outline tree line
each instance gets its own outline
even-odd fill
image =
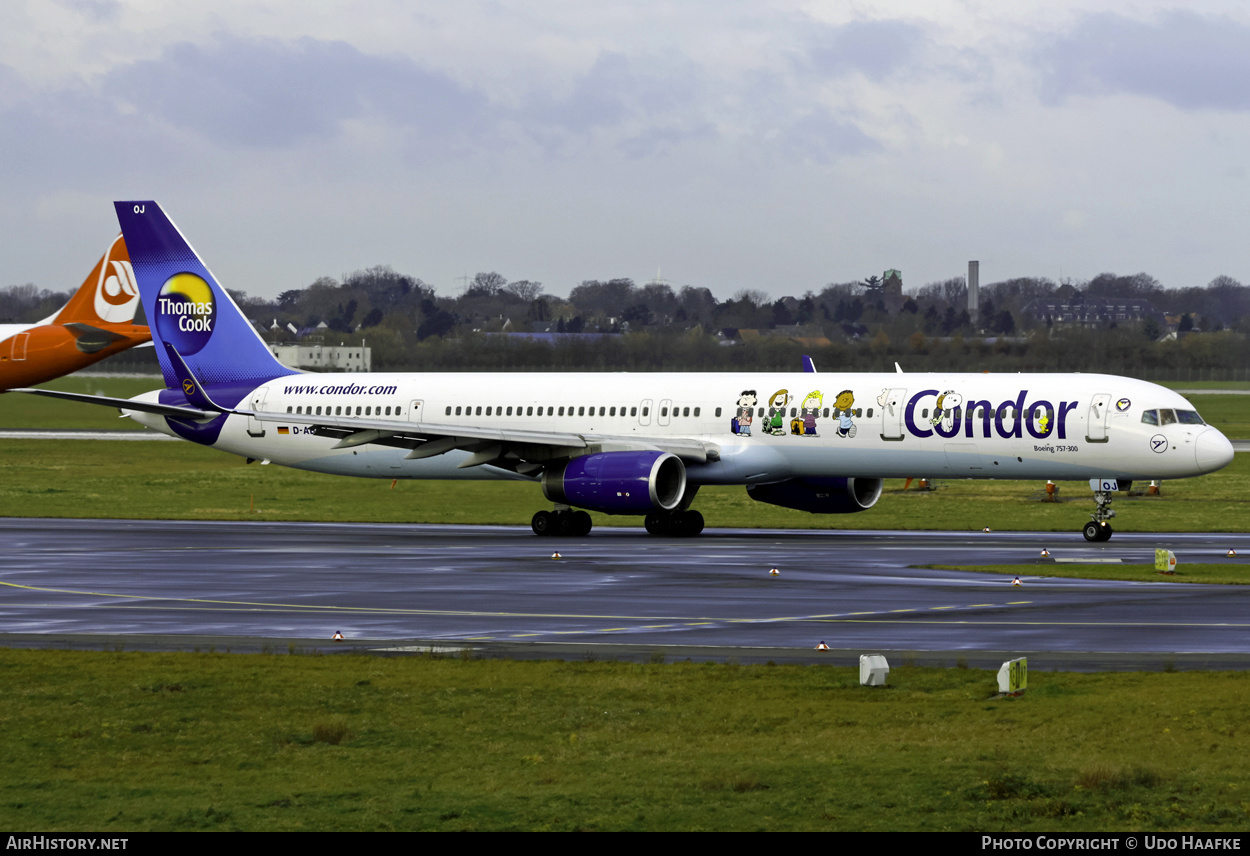
[[[894,361],[929,370],[1105,371],[1138,375],[1177,368],[1250,367],[1245,339],[1250,330],[1250,288],[1224,275],[1203,286],[1168,290],[1148,274],[1102,274],[1084,283],[1022,277],[981,286],[978,318],[967,312],[967,286],[963,276],[926,284],[911,293],[890,293],[888,283],[875,275],[775,299],[762,290],[744,289],[721,301],[708,288],[653,282],[640,285],[627,278],[582,281],[564,298],[546,294],[541,282],[508,279],[496,272],[477,273],[456,296],[441,295],[419,278],[379,265],[283,292],[272,299],[230,290],[234,300],[270,341],[320,340],[328,344],[368,344],[376,369],[441,370],[575,369],[608,370],[690,370],[793,369],[805,352],[829,369],[892,369]],[[1168,324],[1149,319],[1077,327],[1029,310],[1038,301],[1093,301],[1106,299],[1148,299],[1163,317],[1178,318],[1179,341],[1163,340]],[[0,289],[0,323],[38,320],[55,312],[70,296],[28,284]],[[611,333],[609,337],[508,337],[502,333]]]

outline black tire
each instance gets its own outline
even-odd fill
[[[686,511],[687,520],[684,534],[688,537],[698,536],[704,529],[705,523],[703,515],[699,512],[694,510]]]
[[[588,535],[593,527],[593,523],[590,515],[586,512],[580,510],[572,513],[572,521],[573,523],[572,534],[576,536],[581,537]]]
[[[1101,528],[1097,522],[1091,520],[1085,524],[1082,531],[1085,538],[1088,542],[1097,542],[1102,540],[1102,532]]]
[[[539,536],[549,536],[554,534],[553,529],[554,522],[552,513],[547,511],[539,511],[533,517],[531,521],[531,527],[535,534]]]
[[[573,514],[567,512],[555,512],[556,518],[554,528],[555,532],[558,536],[565,537],[574,533],[574,525]]]
[[[1100,528],[1101,529],[1100,533],[1099,540],[1103,542],[1109,541],[1114,531],[1109,523],[1103,522]]]
[[[644,523],[647,532],[652,535],[659,536],[667,534],[666,518],[662,515],[653,513],[645,516]]]

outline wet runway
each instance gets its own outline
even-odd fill
[[[846,657],[877,650],[903,652],[919,660],[985,662],[1009,654],[1042,658],[1058,667],[1192,666],[1250,668],[1250,587],[1044,579],[1031,575],[1043,545],[1054,558],[1152,563],[1155,546],[1172,548],[1181,562],[1246,562],[1250,557],[1250,535],[1117,533],[1108,544],[1087,544],[1078,533],[974,533],[709,530],[696,539],[656,539],[637,529],[600,528],[584,539],[541,539],[522,528],[337,524],[1,519],[0,644],[124,640],[124,647],[282,648],[324,643],[338,630],[348,639],[342,647],[468,650],[524,656],[645,656],[658,650],[669,658],[819,660],[813,649],[822,640]],[[914,565],[1020,563],[1021,587],[1002,576],[918,569]],[[1224,558],[1230,546],[1243,558]]]

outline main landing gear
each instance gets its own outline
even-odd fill
[[[704,528],[704,519],[701,513],[695,510],[677,510],[677,511],[647,514],[645,518],[645,526],[648,533],[654,535],[676,537],[690,537],[700,534]]]
[[[1091,514],[1091,520],[1085,524],[1082,531],[1086,540],[1092,542],[1104,542],[1109,540],[1113,534],[1113,530],[1108,521],[1116,515],[1116,511],[1110,508],[1112,497],[1111,493],[1107,491],[1095,491],[1096,510]]]
[[[590,516],[586,511],[567,509],[558,509],[554,511],[539,511],[532,517],[531,526],[535,534],[541,536],[583,536],[588,535],[592,528],[592,521]]]

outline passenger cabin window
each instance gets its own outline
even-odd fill
[[[715,416],[719,418],[720,417],[722,416],[722,408],[718,406],[715,410]]]
[[[694,416],[699,418],[700,414],[700,408],[695,406],[694,411]]]

